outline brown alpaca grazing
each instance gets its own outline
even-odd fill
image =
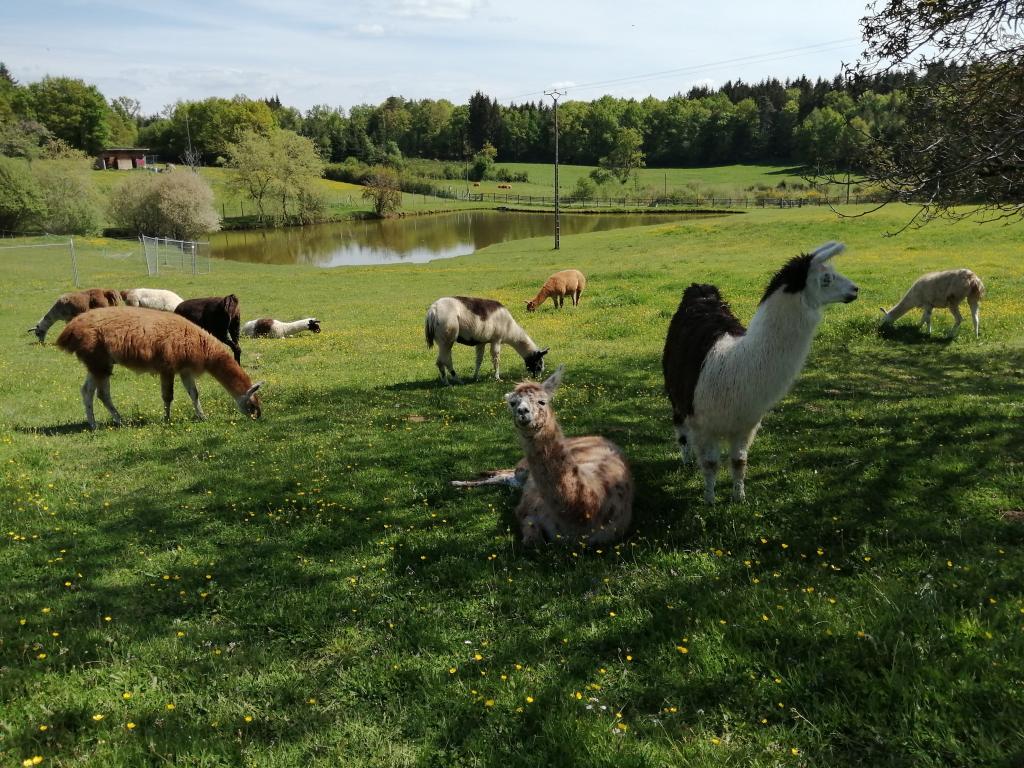
[[[548,297],[552,297],[553,304],[558,308],[562,308],[565,296],[570,296],[573,306],[578,306],[581,294],[586,286],[586,278],[580,271],[572,269],[557,272],[549,277],[534,298],[526,302],[526,309],[531,312],[537,309]]]
[[[50,327],[57,321],[67,321],[91,309],[115,306],[122,304],[121,292],[109,289],[85,289],[77,291],[65,293],[60,296],[45,315],[28,331],[35,333],[40,343],[44,343],[46,335]]]
[[[525,479],[522,497],[515,514],[520,523],[524,544],[531,545],[554,539],[581,540],[589,546],[621,539],[631,522],[634,484],[629,466],[620,448],[605,438],[597,436],[565,438],[549,403],[561,381],[564,368],[560,366],[543,384],[524,382],[506,396],[525,456],[528,473]],[[522,476],[521,467],[512,476]]]
[[[261,417],[261,403],[257,393],[263,382],[253,384],[249,376],[216,338],[181,316],[160,310],[131,307],[114,307],[89,311],[74,318],[64,329],[57,340],[57,346],[79,358],[89,372],[81,389],[87,423],[91,429],[97,428],[92,405],[96,392],[110,413],[115,426],[120,426],[121,418],[111,399],[109,381],[114,365],[120,364],[136,372],[148,372],[160,375],[166,421],[170,419],[174,376],[178,375],[191,398],[197,420],[205,419],[194,378],[205,372],[210,373],[232,396],[241,412],[255,419]]]

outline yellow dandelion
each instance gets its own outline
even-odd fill
[[[625,657],[627,662],[632,662],[633,660],[633,656],[631,655],[626,655],[626,657]]]
[[[790,750],[791,754],[795,756],[799,754],[800,750],[796,747],[792,747]]]
[[[479,661],[481,661],[483,658],[481,654],[477,653],[478,654],[474,654],[474,660]]]
[[[43,660],[47,658],[47,654],[45,653],[40,653],[36,656],[38,660]]]
[[[609,614],[610,617],[614,617],[616,616],[616,612],[614,611],[610,611]]]
[[[688,648],[684,646],[680,645],[678,645],[677,647],[676,645],[676,650],[681,654],[688,654]]]
[[[122,694],[122,697],[124,700],[128,700],[132,698],[132,693],[127,691]]]
[[[526,703],[530,704],[534,703],[535,699],[531,696],[526,696],[525,701],[527,702]]]
[[[176,636],[180,638],[186,636],[185,632],[180,630],[176,632]]]
[[[97,713],[92,715],[92,720],[97,721],[97,722],[103,720],[106,716],[100,713]]]
[[[493,699],[488,699],[484,701],[484,706],[489,708],[494,706],[495,702]]]
[[[253,716],[251,715],[248,715],[244,716],[244,721],[247,723],[251,723],[253,720]]]
[[[620,731],[624,732],[628,730],[628,726],[626,723],[622,722],[617,722],[616,726]]]
[[[19,621],[19,625],[20,625],[24,626],[27,622],[27,619],[25,618],[20,618]]]
[[[765,614],[762,614],[762,617],[761,617],[763,621],[769,621],[769,617]]]
[[[41,724],[38,728],[39,732],[44,732],[48,730],[49,726],[45,724]]]
[[[132,730],[136,728],[136,724],[133,722],[127,722],[125,726],[127,730]]]
[[[112,617],[108,615],[106,616],[104,616],[103,619],[105,622],[109,622],[112,621]]]
[[[175,704],[173,703],[167,703],[165,706],[166,710],[171,711],[175,710],[176,708]]]
[[[718,737],[711,737],[710,742],[714,745],[718,745],[722,742],[721,741]]]
[[[457,668],[455,667],[451,667],[448,669],[448,673],[454,675],[452,674],[456,674],[457,670]]]

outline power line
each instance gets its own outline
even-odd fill
[[[837,40],[827,41],[807,46],[762,53],[713,62],[605,80],[570,85],[562,85],[563,89],[584,90],[612,85],[626,85],[680,75],[693,74],[710,69],[730,65],[763,63],[793,58],[812,53],[820,53],[846,48],[859,42],[859,38],[847,38]],[[499,99],[501,101],[513,101],[531,96],[543,96],[545,91],[539,90]]]

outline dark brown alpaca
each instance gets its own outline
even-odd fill
[[[109,381],[114,365],[119,364],[137,372],[157,373],[160,377],[166,420],[170,417],[174,376],[178,375],[191,398],[197,419],[205,419],[194,379],[205,372],[210,373],[232,396],[241,411],[255,420],[261,416],[261,403],[257,393],[263,382],[253,384],[249,376],[214,337],[187,320],[175,314],[158,310],[130,307],[115,307],[89,311],[76,317],[64,328],[57,341],[58,347],[77,356],[89,371],[81,389],[87,422],[92,429],[97,428],[92,405],[96,392],[110,413],[114,424],[119,426],[121,418],[111,399]]]
[[[191,321],[208,332],[231,348],[236,363],[240,363],[241,351],[238,341],[240,333],[240,321],[239,302],[237,296],[233,294],[222,297],[209,297],[184,300],[174,309],[175,313]]]

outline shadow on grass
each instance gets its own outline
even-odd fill
[[[638,481],[634,528],[626,542],[598,553],[554,546],[523,553],[511,516],[519,495],[507,489],[453,490],[447,481],[514,464],[521,455],[507,410],[494,404],[496,387],[441,388],[436,381],[325,389],[313,409],[302,392],[279,392],[272,416],[257,424],[208,424],[199,440],[146,440],[108,457],[112,473],[139,460],[182,469],[114,515],[96,514],[75,546],[75,568],[92,575],[120,569],[123,577],[84,586],[73,603],[56,591],[54,610],[67,600],[65,636],[85,638],[54,664],[70,672],[99,644],[96,617],[114,613],[126,644],[167,643],[167,659],[196,677],[238,676],[237,691],[269,712],[298,709],[312,690],[331,707],[305,709],[303,720],[269,717],[245,738],[252,749],[291,745],[311,756],[340,711],[373,713],[373,721],[395,720],[393,735],[414,744],[420,763],[501,766],[566,764],[586,758],[594,765],[649,764],[637,754],[608,750],[580,756],[574,732],[628,702],[624,715],[650,741],[689,741],[695,729],[815,722],[829,745],[808,760],[837,765],[943,765],[960,761],[964,742],[981,765],[1005,762],[1021,706],[1006,700],[991,665],[1007,651],[962,626],[987,598],[1004,601],[1018,590],[1014,559],[999,560],[994,550],[1024,545],[1024,531],[986,513],[990,498],[1014,493],[1007,458],[1024,455],[1024,436],[1007,414],[1024,390],[1011,361],[990,365],[984,378],[967,352],[935,357],[927,349],[877,347],[854,358],[839,344],[817,356],[789,398],[770,412],[751,452],[747,505],[703,506],[700,475],[680,466],[655,360],[638,359],[570,368],[555,407],[567,435],[607,434],[624,448]],[[196,720],[159,725],[154,711],[141,720],[157,753],[175,753],[192,741],[226,760],[240,755],[234,733],[211,733]],[[495,677],[519,663],[545,670],[528,690],[538,705],[522,713],[489,711],[481,699],[501,696]],[[72,744],[90,725],[85,711],[71,714],[53,738]],[[160,572],[130,564],[124,553],[138,548],[163,556]],[[202,625],[204,635],[175,645],[175,629]],[[29,724],[10,737],[16,747],[37,743]],[[466,639],[484,652],[486,667],[472,660]],[[30,684],[14,664],[8,684]],[[35,588],[16,576],[11,591]],[[409,422],[408,414],[431,414],[426,422]],[[598,668],[611,669],[612,684],[598,677]]]

